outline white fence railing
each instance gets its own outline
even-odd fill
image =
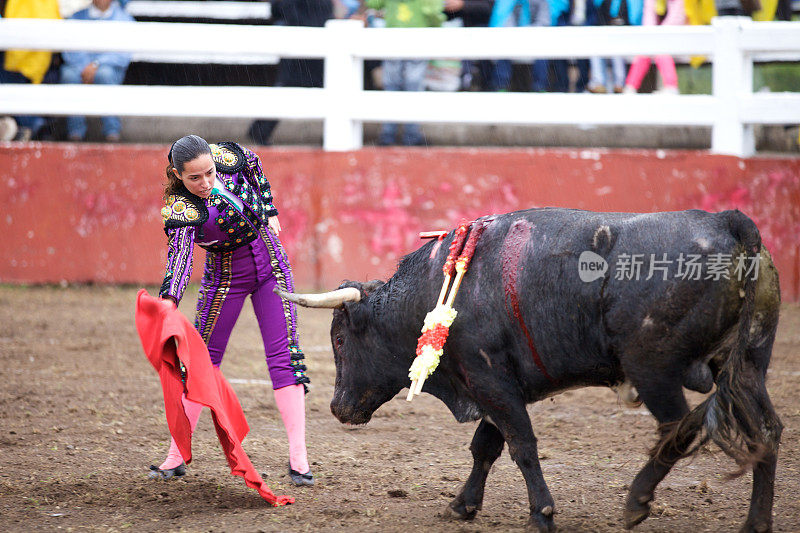
[[[130,0],[125,7],[127,12],[138,19],[142,17],[171,18],[200,18],[218,21],[247,19],[267,21],[272,17],[271,2],[247,2],[227,0],[205,0],[201,1],[183,0]],[[277,64],[280,57],[255,54],[222,55],[218,57],[214,54],[177,55],[168,53],[155,53],[133,52],[133,60],[138,62],[183,63],[205,64],[210,63],[249,65]]]
[[[126,11],[134,17],[195,18],[200,18],[224,20],[255,19],[270,20],[272,13],[270,2],[246,2],[226,0],[222,1],[206,0],[202,1],[180,0],[130,0],[125,7]]]
[[[324,150],[337,151],[355,150],[362,146],[362,121],[467,123],[684,125],[712,126],[712,152],[744,156],[754,153],[753,124],[800,124],[800,93],[753,93],[753,60],[761,55],[789,55],[800,53],[800,22],[753,22],[748,18],[727,17],[715,19],[711,26],[658,27],[462,28],[388,29],[364,28],[356,21],[329,21],[325,28],[151,23],[134,23],[0,19],[0,49],[86,50],[197,56],[207,54],[216,58],[246,56],[321,58],[325,60],[324,88],[111,86],[53,85],[0,85],[0,114],[98,115],[304,119],[324,120]],[[611,95],[540,93],[456,93],[364,91],[363,86],[363,59],[414,58],[516,59],[627,56],[639,54],[706,55],[713,63],[713,93],[709,95]]]

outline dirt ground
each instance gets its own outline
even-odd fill
[[[327,407],[333,391],[334,369],[328,337],[330,311],[301,310],[301,336],[313,384],[308,399],[308,450],[317,486],[300,489],[290,486],[286,472],[288,444],[270,388],[253,312],[246,308],[229,345],[223,369],[239,395],[252,430],[243,447],[275,493],[295,495],[297,503],[283,508],[269,507],[237,477],[231,476],[207,413],[202,416],[194,442],[195,459],[182,481],[156,481],[147,479],[148,465],[162,461],[169,439],[158,377],[144,357],[133,323],[135,288],[34,288],[0,287],[0,531],[60,530],[145,531],[327,531],[344,529],[360,531],[524,531],[528,504],[523,479],[506,452],[494,466],[487,485],[484,509],[472,523],[446,520],[441,513],[460,487],[472,466],[468,446],[476,424],[457,424],[441,402],[424,394],[408,405],[402,394],[381,408],[366,427],[346,427],[334,419]],[[619,404],[614,393],[604,389],[574,390],[529,408],[539,441],[543,471],[556,502],[559,530],[571,532],[622,531],[622,505],[628,487],[654,440],[655,421],[643,408],[631,409]],[[714,448],[676,466],[657,491],[653,515],[635,531],[734,531],[743,523],[749,502],[750,476],[725,481],[735,464]],[[771,396],[785,425],[776,486],[775,531],[800,531],[800,306],[784,305],[768,383]],[[181,307],[184,312],[194,310],[194,289],[190,289]]]

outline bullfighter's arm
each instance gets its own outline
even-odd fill
[[[249,169],[252,173],[252,177],[256,180],[262,193],[264,201],[267,205],[267,210],[266,215],[270,217],[278,216],[278,211],[275,207],[270,184],[265,175],[263,169],[260,159],[255,153],[248,149],[242,148],[246,156]]]
[[[191,276],[194,241],[196,228],[192,225],[179,227],[167,228],[168,244],[167,264],[164,279],[158,295],[162,298],[168,297],[175,300],[176,305],[181,299],[189,282]]]

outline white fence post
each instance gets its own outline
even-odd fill
[[[743,51],[740,37],[742,26],[753,23],[749,17],[717,17],[712,20],[715,40],[712,72],[713,76],[713,94],[717,103],[717,117],[712,128],[712,136],[711,151],[716,153],[748,157],[755,153],[755,142],[752,124],[742,124],[740,114],[740,98],[753,94],[753,66],[752,57]]]
[[[352,111],[357,104],[359,95],[363,90],[363,60],[354,56],[352,43],[357,32],[363,31],[363,23],[355,20],[330,20],[326,22],[328,50],[325,56],[324,73],[324,86],[328,106],[324,120],[323,137],[323,147],[325,151],[347,151],[360,149],[363,144],[363,130],[361,121],[353,120]]]

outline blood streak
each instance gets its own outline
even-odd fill
[[[552,384],[556,382],[548,373],[536,349],[531,335],[523,319],[520,309],[519,298],[517,286],[520,269],[520,259],[525,248],[530,239],[533,226],[527,220],[519,220],[513,223],[506,236],[501,253],[502,257],[502,272],[507,312],[513,313],[525,336],[534,361],[536,365],[542,373]]]

